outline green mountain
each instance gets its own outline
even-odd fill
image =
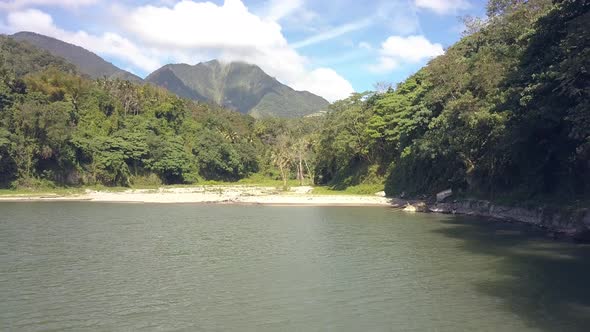
[[[137,82],[142,82],[141,78],[131,73],[121,69],[106,61],[97,55],[83,48],[54,38],[31,32],[19,32],[10,36],[19,41],[23,41],[49,52],[54,55],[65,59],[76,66],[81,73],[86,74],[92,78],[96,78],[105,77],[114,79],[115,78]]]
[[[145,80],[146,81],[165,88],[179,96],[191,99],[220,105],[224,107],[257,117],[275,116],[282,117],[299,117],[315,114],[326,109],[329,104],[325,99],[306,91],[297,91],[281,83],[274,78],[268,75],[258,66],[235,61],[227,64],[214,60],[192,66],[185,64],[169,64],[150,74]],[[64,64],[69,63],[75,65],[78,71],[93,78],[107,77],[139,82],[144,81],[139,77],[121,69],[106,61],[97,55],[83,48],[54,38],[31,32],[19,32],[9,37],[17,41],[32,45],[30,49],[37,48],[47,52],[56,57],[65,59]],[[42,64],[42,60],[32,62]]]
[[[145,81],[164,87],[180,96],[196,100],[215,103],[228,108],[257,117],[275,116],[280,117],[300,117],[315,113],[326,108],[329,104],[325,99],[306,91],[297,91],[281,83],[274,78],[266,74],[262,69],[255,65],[240,62],[222,63],[215,60],[191,66],[186,64],[170,64],[163,67],[146,77]]]
[[[18,41],[6,36],[0,35],[0,68],[11,71],[18,78],[30,73],[41,71],[50,67],[53,67],[68,73],[76,73],[77,71],[75,66],[69,63],[61,57],[57,57],[46,51],[38,48],[30,44]],[[7,73],[0,73],[5,75]]]

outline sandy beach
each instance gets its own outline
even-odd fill
[[[293,187],[286,191],[280,191],[276,188],[272,187],[240,186],[196,186],[194,187],[147,189],[131,189],[119,192],[98,191],[86,190],[83,194],[62,196],[54,194],[0,196],[0,201],[18,202],[37,201],[79,201],[102,202],[141,203],[202,203],[235,204],[286,205],[344,206],[387,206],[400,207],[404,206],[405,202],[377,195],[314,195],[312,186]]]

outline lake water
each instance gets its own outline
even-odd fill
[[[0,203],[0,329],[19,331],[62,330],[137,330],[307,331],[587,331],[590,327],[590,246],[552,241],[536,230],[519,225],[431,214],[406,214],[385,208],[319,207],[289,207],[71,203]]]

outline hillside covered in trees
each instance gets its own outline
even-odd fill
[[[160,88],[118,80],[88,80],[75,73],[71,66],[45,52],[5,37],[0,40],[0,54],[3,64],[0,83],[0,177],[3,186],[26,187],[53,183],[63,185],[101,184],[126,186],[142,182],[182,183],[195,182],[202,178],[235,180],[258,170],[257,158],[260,142],[250,137],[254,126],[254,120],[238,113],[184,100]]]
[[[62,59],[5,37],[0,40],[0,179],[4,187],[24,187],[50,184],[61,185],[135,185],[159,183],[195,183],[207,179],[233,181],[255,174],[281,179],[296,178],[341,189],[362,184],[384,184],[388,195],[427,196],[448,188],[465,195],[495,199],[510,197],[515,200],[555,197],[565,200],[587,199],[590,187],[590,2],[583,0],[532,0],[528,1],[490,0],[486,19],[467,19],[465,37],[397,87],[383,93],[362,93],[332,104],[327,115],[297,119],[253,118],[239,113],[181,98],[152,85],[141,85],[119,80],[90,80],[82,77]]]
[[[63,58],[74,65],[82,73],[87,75],[92,78],[101,78],[106,77],[112,79],[118,78],[124,80],[128,80],[134,82],[142,82],[141,78],[127,71],[121,69],[106,61],[97,55],[83,48],[54,38],[31,32],[19,32],[9,36],[18,41],[24,41],[39,48],[47,51],[53,55]]]
[[[590,185],[590,33],[588,28],[590,3],[586,1],[550,1],[546,0],[514,1],[491,0],[488,5],[488,20],[468,20],[466,36],[418,72],[392,90],[382,94],[355,97],[336,103],[326,121],[319,145],[323,157],[316,172],[328,183],[339,184],[346,180],[357,181],[359,169],[369,169],[372,165],[376,172],[386,177],[386,192],[391,195],[429,195],[448,188],[470,195],[489,198],[512,197],[516,200],[547,196],[571,199],[588,196]]]

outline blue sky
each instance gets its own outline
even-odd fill
[[[206,1],[192,0],[0,0],[0,33],[10,33],[25,30],[46,34],[87,48],[122,68],[133,72],[143,77],[166,63],[196,63],[216,58],[226,61],[243,61],[257,64],[274,77],[298,90],[307,90],[323,96],[331,101],[346,97],[350,92],[372,90],[375,82],[399,83],[460,38],[462,27],[459,16],[484,16],[486,0],[213,0]]]

